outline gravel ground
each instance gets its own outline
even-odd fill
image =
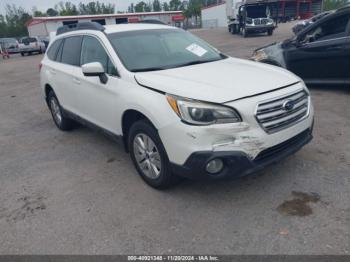
[[[256,175],[237,180],[212,183],[186,181],[167,191],[157,191],[144,184],[137,174],[128,156],[119,145],[86,128],[79,128],[69,133],[63,133],[56,129],[40,94],[38,68],[41,56],[18,57],[14,56],[9,60],[0,60],[0,254],[185,254],[349,254],[350,250],[350,131],[350,89],[328,87],[311,89],[316,115],[313,141],[296,154]],[[193,32],[227,54],[245,58],[249,57],[255,48],[290,36],[290,24],[282,24],[272,37],[262,36],[243,38],[229,34],[225,29],[197,30]]]

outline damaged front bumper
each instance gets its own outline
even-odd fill
[[[269,165],[277,162],[296,152],[312,140],[312,127],[288,140],[270,148],[268,148],[260,152],[253,160],[242,151],[205,151],[192,153],[186,161],[184,165],[171,164],[171,167],[174,174],[185,177],[195,179],[218,179],[230,177],[241,177],[258,171]],[[207,164],[214,159],[220,159],[223,163],[223,167],[221,171],[215,174],[208,173],[206,169]]]

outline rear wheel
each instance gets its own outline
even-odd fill
[[[247,36],[247,32],[245,28],[246,27],[242,27],[242,30],[241,33],[242,31],[242,35],[245,39]]]
[[[21,52],[21,56],[24,56],[26,54],[23,52]]]
[[[67,131],[71,130],[74,126],[74,121],[65,116],[64,117],[63,111],[55,94],[53,91],[50,91],[47,98],[49,108],[51,112],[54,122],[59,129],[63,131]]]
[[[130,129],[128,143],[131,158],[139,174],[146,183],[151,186],[158,189],[164,189],[169,187],[177,181],[177,177],[172,174],[169,160],[164,147],[161,141],[157,131],[148,120],[139,120],[132,125]]]
[[[267,33],[270,37],[273,33],[273,30],[271,29],[270,28],[267,32]]]

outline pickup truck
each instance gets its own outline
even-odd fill
[[[30,55],[31,54],[36,52],[37,53],[41,54],[46,51],[46,47],[44,42],[38,37],[24,37],[20,39],[20,43],[19,46],[21,55],[23,56],[26,54]]]

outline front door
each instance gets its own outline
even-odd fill
[[[347,67],[350,57],[345,55],[344,51],[348,40],[347,35],[347,30],[350,18],[350,14],[333,17],[325,20],[321,23],[317,23],[302,35],[298,37],[297,44],[289,49],[286,53],[287,68],[302,78],[308,83],[344,83],[347,72]]]
[[[109,131],[114,133],[118,133],[118,120],[117,115],[119,108],[120,101],[119,100],[120,84],[121,80],[116,76],[117,74],[116,69],[102,44],[96,37],[90,36],[84,36],[81,49],[81,65],[94,62],[98,62],[102,64],[108,77],[108,82],[105,84],[100,81],[99,77],[88,77],[83,75],[82,70],[76,75],[77,79],[77,88],[79,88],[79,92],[77,92],[77,101],[78,115],[92,123]]]

